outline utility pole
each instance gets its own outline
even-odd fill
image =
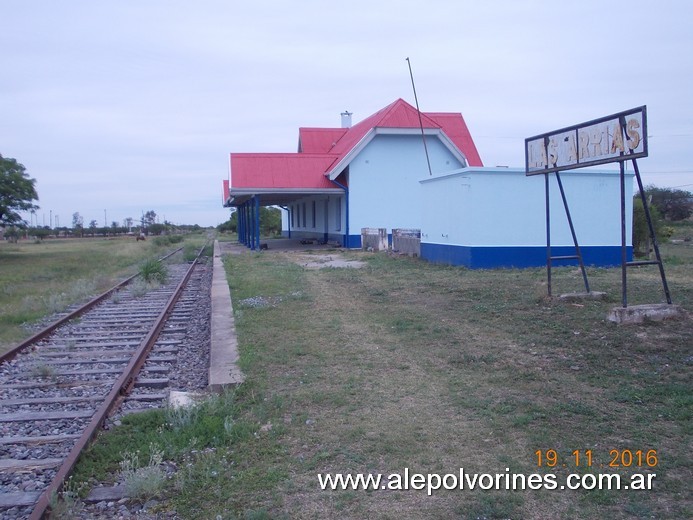
[[[428,167],[429,175],[430,176],[432,175],[432,171],[427,146],[425,134],[423,125],[422,121],[421,112],[419,106],[418,99],[415,87],[411,64],[409,57],[407,57],[406,60],[408,64],[412,85],[416,107],[420,125],[421,132],[425,154]]]

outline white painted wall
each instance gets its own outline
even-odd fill
[[[419,228],[421,224],[421,191],[418,180],[429,173],[421,135],[376,135],[373,139],[349,165],[350,235],[359,235],[363,227],[387,228],[389,234],[393,228]],[[463,164],[435,137],[428,137],[426,141],[433,173],[448,172],[460,168]]]
[[[292,235],[297,237],[318,235],[323,236],[327,224],[327,234],[342,234],[346,223],[344,195],[319,195],[298,199],[286,206],[289,211],[282,211],[282,218],[283,234],[287,235],[291,219],[291,212],[294,212],[293,224],[291,228]],[[313,203],[315,203],[315,220],[313,220]],[[305,222],[303,216],[303,208],[305,204]],[[341,211],[336,211],[338,206]],[[300,226],[299,223],[299,213],[300,215]],[[341,219],[338,224],[338,218]]]
[[[546,240],[544,175],[526,176],[523,168],[466,168],[420,180],[421,190],[420,194],[422,243],[472,246],[546,246]],[[620,184],[618,171],[581,169],[560,173],[580,246],[608,246],[620,245]],[[555,174],[550,174],[551,206],[551,234],[552,246],[573,245]],[[631,244],[633,173],[626,173],[626,205],[628,246]]]

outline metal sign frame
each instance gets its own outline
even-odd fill
[[[625,201],[625,169],[623,161],[620,165],[621,195],[621,219],[622,259],[622,304],[623,308],[627,308],[627,267],[650,265],[658,265],[664,293],[668,304],[671,305],[672,301],[656,236],[647,199],[644,190],[637,162],[634,158],[632,161],[636,178],[638,183],[639,193],[643,205],[651,241],[655,254],[656,260],[636,261],[627,262],[626,243],[626,228],[625,224],[626,220]]]
[[[577,259],[581,270],[586,291],[590,292],[586,271],[561,180],[559,171],[616,162],[620,163],[621,260],[622,280],[622,307],[627,308],[627,267],[658,264],[663,288],[668,305],[672,302],[648,204],[636,159],[648,156],[646,106],[639,107],[525,139],[525,170],[527,176],[545,174],[548,296],[552,296],[551,273],[553,260]],[[625,172],[624,162],[632,161],[656,259],[652,261],[628,261],[627,254]],[[555,173],[576,251],[575,255],[551,256],[550,205],[549,173]]]
[[[547,282],[548,296],[552,296],[552,269],[553,261],[572,260],[577,260],[580,268],[586,293],[591,293],[590,288],[582,255],[578,242],[563,185],[560,176],[560,172],[556,171],[556,177],[569,226],[575,250],[575,255],[570,255],[552,256],[551,249],[551,230],[550,207],[550,190],[549,175],[545,174],[545,193],[546,215],[547,256]]]
[[[525,139],[525,167],[526,175],[535,175],[604,164],[615,162],[621,162],[626,159],[635,159],[648,156],[647,125],[646,105],[639,107]]]

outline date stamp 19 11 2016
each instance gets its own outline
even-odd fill
[[[560,455],[556,449],[538,449],[534,453],[538,467],[555,468],[559,467],[586,468],[594,467],[627,468],[655,468],[659,463],[657,450],[653,449],[644,450],[614,449],[609,450],[607,455],[602,458],[600,454],[595,453],[592,449],[574,450],[568,455]]]

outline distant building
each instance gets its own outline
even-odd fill
[[[471,135],[461,113],[420,113],[403,99],[399,99],[352,127],[350,112],[343,112],[341,128],[300,128],[297,153],[231,153],[229,179],[223,182],[224,206],[239,210],[239,240],[252,248],[259,248],[259,206],[275,205],[283,208],[283,235],[289,237],[339,243],[345,247],[361,247],[361,228],[414,228],[421,229],[421,256],[432,261],[479,267],[544,265],[546,256],[543,176],[526,178],[520,169],[484,168]],[[577,222],[578,241],[588,247],[587,263],[610,265],[621,261],[614,251],[620,242],[620,233],[611,236],[611,218],[618,227],[618,194],[612,202],[606,200],[618,186],[618,175],[606,172],[586,174],[565,174],[571,207]],[[555,225],[554,245],[572,247],[572,240],[560,223],[566,220],[555,188],[551,199]],[[422,137],[422,126],[426,141],[425,149]]]

